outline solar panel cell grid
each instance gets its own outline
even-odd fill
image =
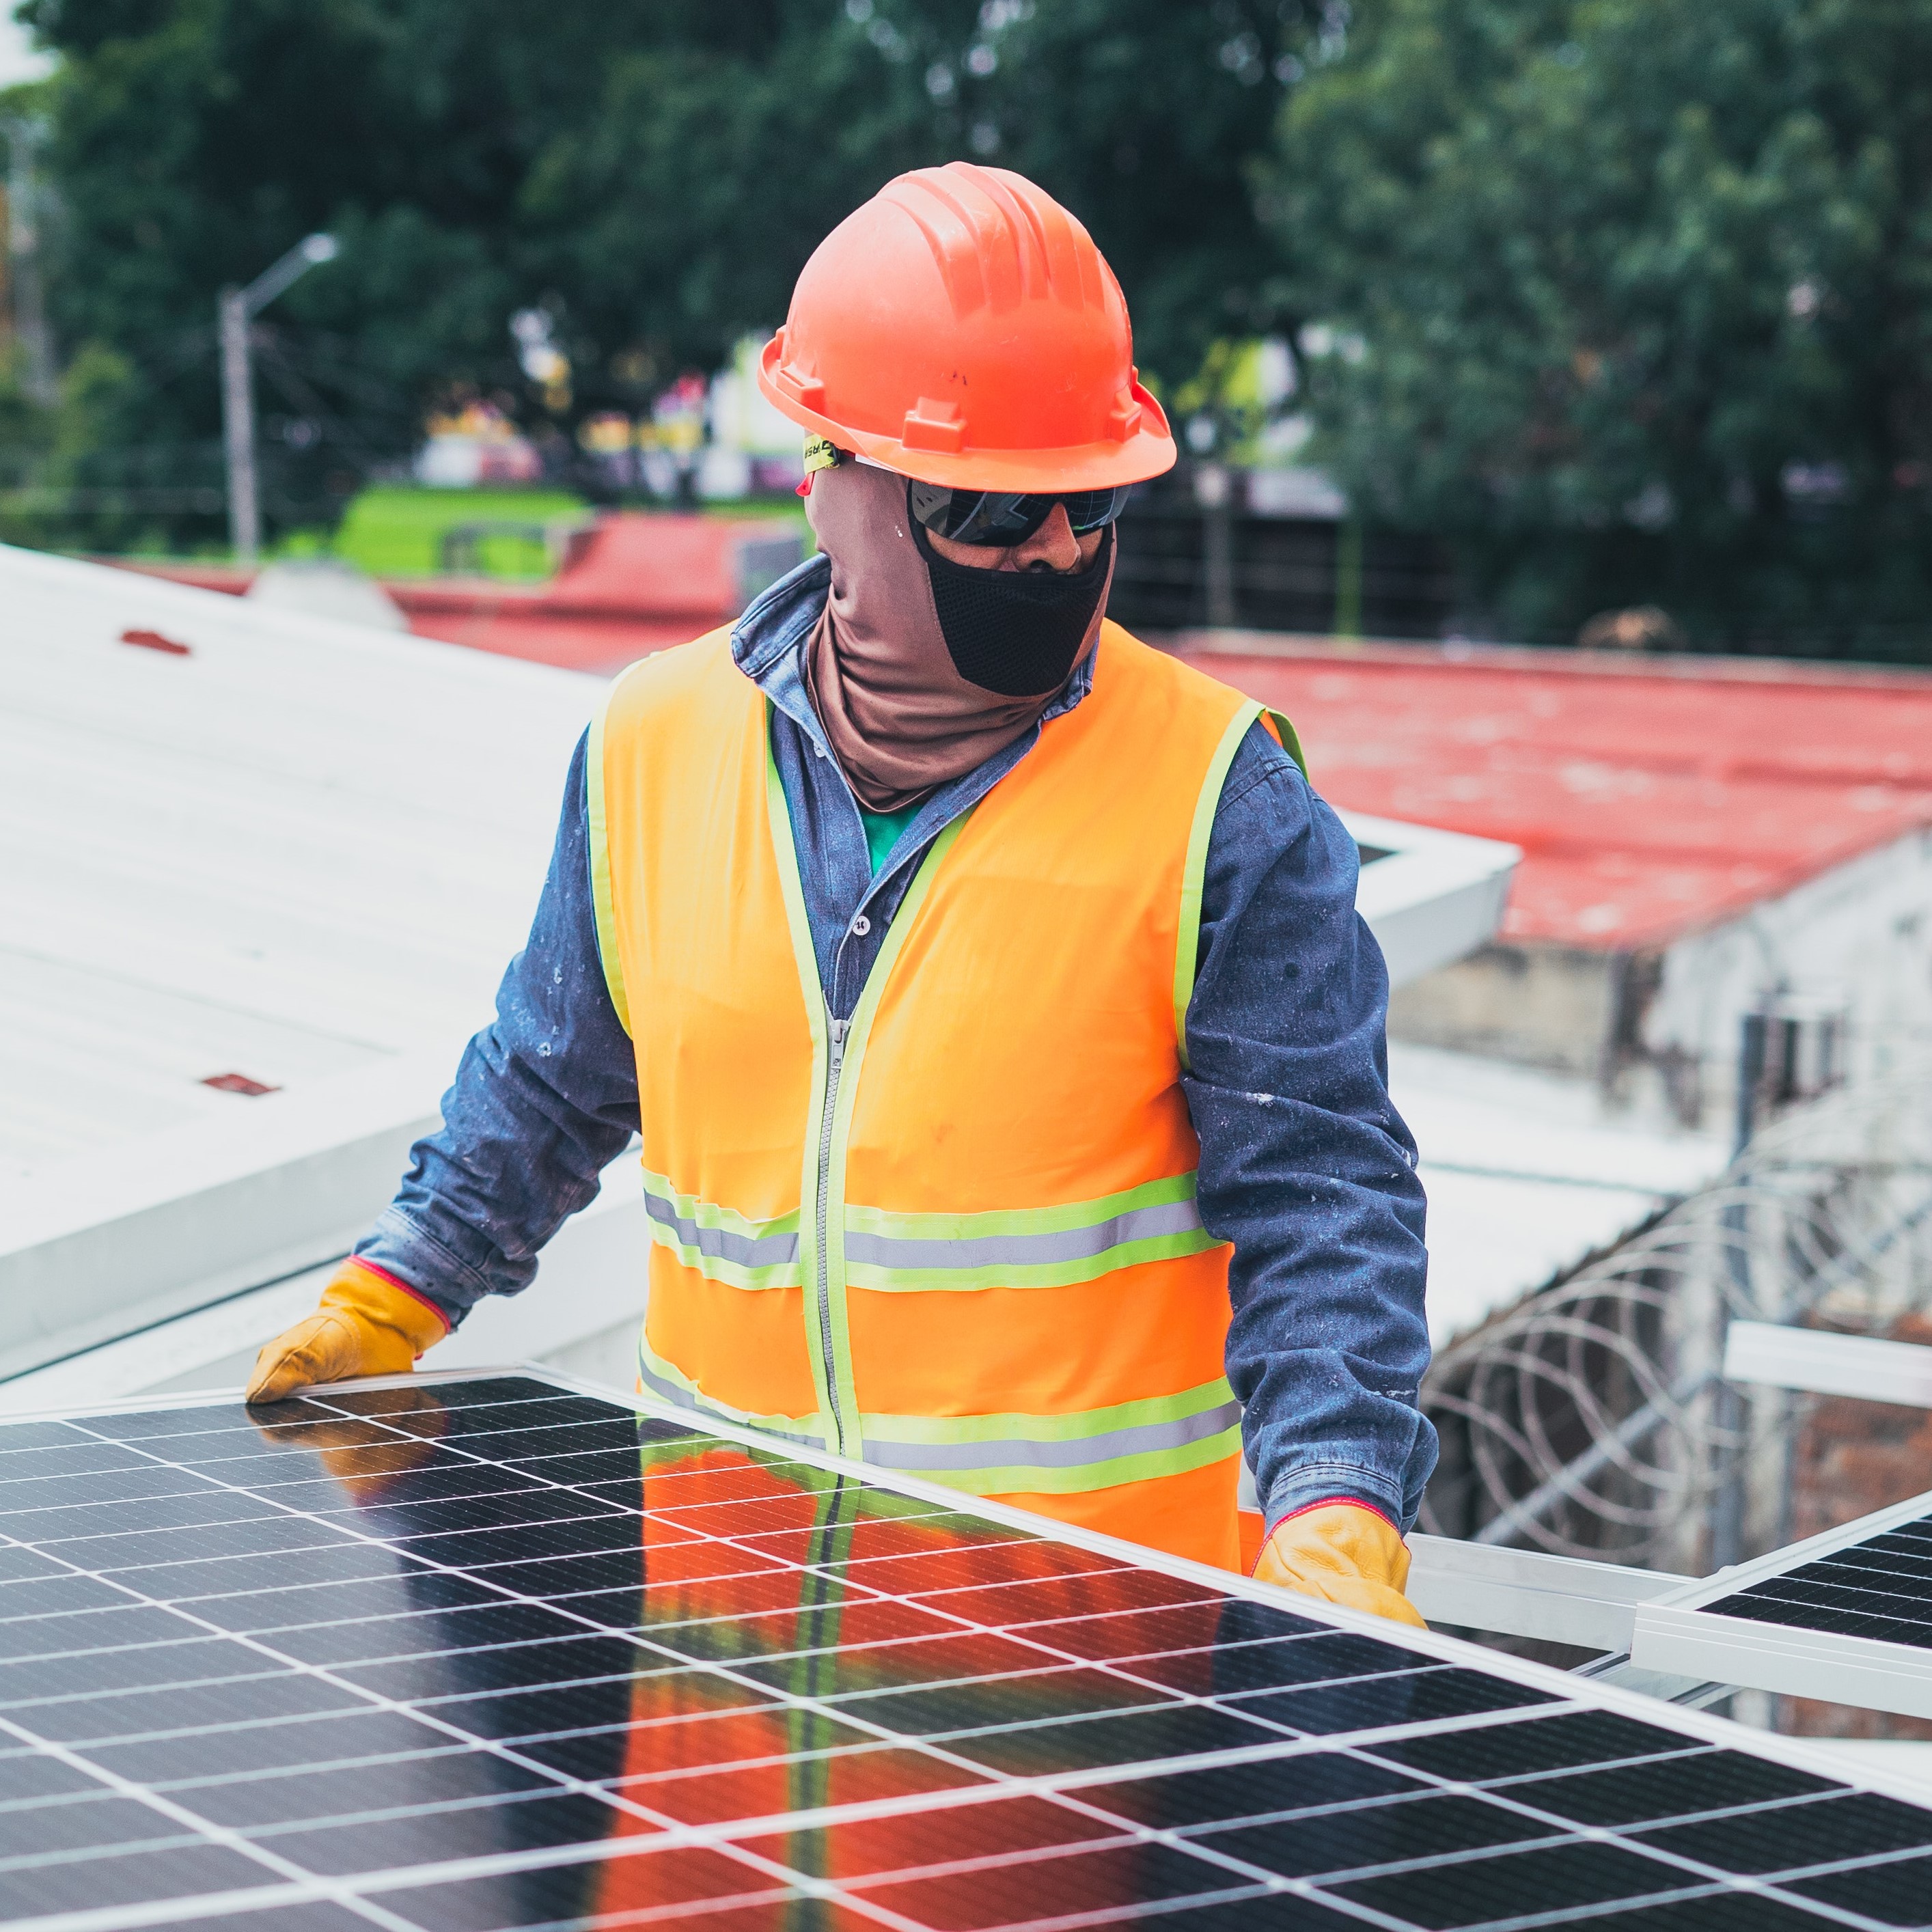
[[[1174,1932],[1550,1923],[1593,1910],[1600,1927],[1805,1924],[1893,1923],[1932,1815],[1672,1725],[1586,1706],[1602,1694],[1448,1646],[1348,1628],[966,1508],[519,1376],[326,1390],[256,1414],[223,1402],[0,1427],[0,1919],[88,1912],[88,1932],[168,1921],[248,1932],[522,1932],[522,1928],[686,1924],[718,1932],[826,1932],[1132,1923]]]
[[[1921,1928],[1932,1925],[1932,1858],[1908,1859],[1792,1882],[1792,1890],[1804,1896],[1886,1926]]]
[[[1932,1603],[1924,1587],[1932,1564],[1894,1552],[1932,1549],[1916,1532],[1932,1532],[1932,1518],[1856,1546],[1794,1567],[1706,1606],[1712,1614],[1790,1621],[1819,1628],[1838,1628],[1877,1618],[1886,1626],[1883,1634],[1894,1641],[1932,1645]]]
[[[1930,1718],[1932,1715],[1932,1516],[1922,1496],[1639,1609],[1632,1654],[1640,1666]]]

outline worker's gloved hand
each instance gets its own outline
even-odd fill
[[[1409,1553],[1396,1528],[1376,1510],[1357,1503],[1340,1500],[1313,1505],[1281,1520],[1264,1544],[1253,1574],[1256,1580],[1377,1616],[1426,1629],[1424,1620],[1402,1593],[1409,1569]]]
[[[379,1272],[352,1258],[343,1264],[323,1292],[317,1312],[262,1348],[244,1399],[250,1404],[274,1402],[299,1387],[356,1377],[399,1373],[410,1370],[419,1354],[448,1333],[448,1324],[428,1301],[405,1290]]]

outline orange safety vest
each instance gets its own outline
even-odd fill
[[[936,839],[908,888],[850,1022],[828,1019],[764,698],[733,662],[724,631],[631,668],[616,683],[590,736],[588,812],[598,943],[611,998],[637,1052],[646,1200],[652,1238],[639,1369],[643,1387],[690,1407],[1190,1558],[1236,1566],[1239,1410],[1224,1375],[1228,1250],[1202,1229],[1195,1198],[1198,1148],[1181,1088],[1207,845],[1225,773],[1260,706],[1106,624],[1091,690],[988,795]]]

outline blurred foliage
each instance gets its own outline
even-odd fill
[[[1284,115],[1279,154],[1262,176],[1262,206],[1286,263],[1277,298],[1302,324],[1304,387],[1320,432],[1315,449],[1372,514],[1448,536],[1491,622],[1507,635],[1566,638],[1594,610],[1658,602],[1702,645],[1924,658],[1932,619],[1932,0],[1363,0],[1332,20]]]
[[[1210,344],[1191,377],[1174,388],[1168,400],[1172,415],[1190,440],[1198,419],[1205,418],[1213,432],[1212,442],[1196,454],[1213,455],[1237,464],[1251,464],[1258,459],[1260,434],[1277,411],[1277,399],[1267,394],[1261,375],[1265,349],[1261,339],[1248,338],[1222,338]]]
[[[92,342],[73,357],[60,376],[58,397],[51,407],[30,399],[17,350],[0,372],[0,542],[42,542],[49,528],[84,528],[98,542],[124,548],[162,526],[198,494],[203,509],[220,510],[220,489],[204,486],[197,494],[174,482],[160,489],[141,481],[141,461],[115,463],[112,447],[122,407],[135,386],[130,365],[118,352]],[[99,481],[105,468],[118,470],[116,484],[104,489]]]
[[[174,517],[183,536],[219,527],[198,505],[220,476],[213,302],[223,284],[248,280],[308,231],[334,231],[343,253],[274,303],[256,325],[264,506],[272,527],[332,518],[364,478],[410,452],[428,410],[488,396],[524,424],[568,478],[576,422],[601,409],[638,410],[682,370],[718,367],[740,334],[782,320],[796,273],[824,232],[898,171],[958,157],[1021,168],[1086,218],[1126,286],[1146,364],[1184,377],[1218,334],[1264,325],[1267,256],[1245,170],[1270,140],[1302,21],[1297,0],[739,0],[728,8],[639,0],[26,0],[19,12],[64,61],[44,89],[54,130],[48,166],[60,202],[49,268],[55,331],[67,351],[98,344],[130,368],[79,502]],[[540,308],[572,366],[569,383],[534,384],[520,368],[508,320]],[[169,513],[147,469],[160,462],[180,495]]]
[[[34,411],[0,376],[0,518],[72,542],[217,543],[223,526],[213,298],[321,227],[344,246],[260,318],[256,373],[264,502],[272,530],[329,524],[369,477],[394,472],[431,410],[486,398],[532,436],[560,483],[596,495],[609,486],[578,457],[577,425],[596,412],[639,413],[683,373],[719,367],[742,333],[773,326],[818,239],[895,172],[958,156],[1018,167],[1085,219],[1126,288],[1144,373],[1237,458],[1280,428],[1256,382],[1255,338],[1288,334],[1322,461],[1372,522],[1440,535],[1459,559],[1471,628],[1560,640],[1602,610],[1658,604],[1700,646],[1926,658],[1932,646],[1932,0],[26,0],[20,9],[63,63],[33,94],[51,124],[48,286],[66,374],[58,408]],[[508,324],[537,309],[568,377],[526,376]]]

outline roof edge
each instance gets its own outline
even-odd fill
[[[1828,664],[1818,661],[1682,653],[1641,653],[1477,642],[1340,638],[1329,635],[1250,630],[1201,628],[1147,634],[1147,640],[1181,658],[1221,656],[1366,666],[1529,670],[1557,676],[1909,691],[1922,695],[1932,692],[1932,672],[1898,667]]]

